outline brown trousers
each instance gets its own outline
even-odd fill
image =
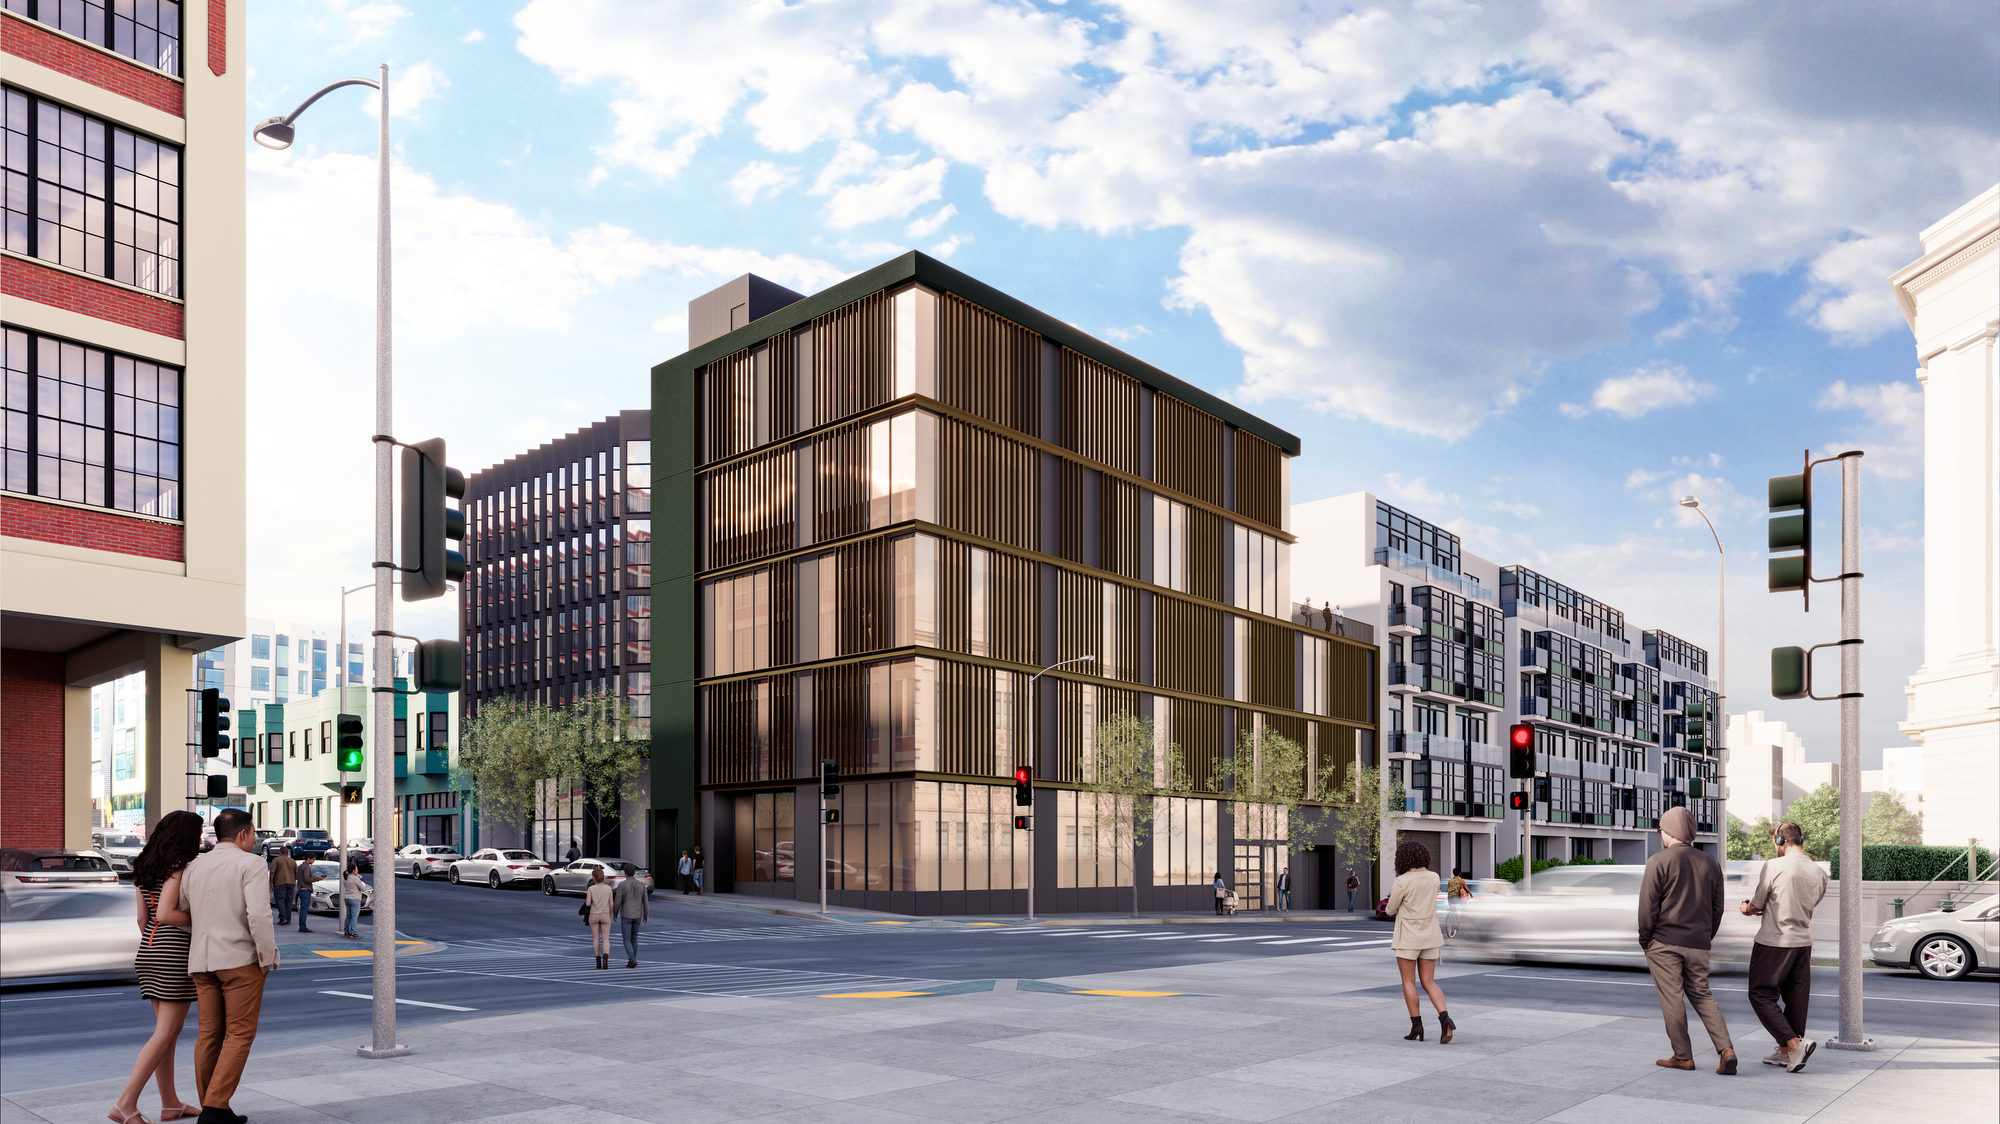
[[[202,1107],[227,1108],[236,1089],[256,1034],[267,973],[260,965],[252,965],[210,972],[190,973],[197,992],[199,1011],[198,1033],[194,1052],[196,1087]]]
[[[1657,991],[1662,1014],[1675,1059],[1691,1060],[1693,1056],[1688,1028],[1687,1005],[1692,1004],[1703,1023],[1718,1055],[1733,1047],[1724,1018],[1709,988],[1710,951],[1666,944],[1656,940],[1646,948],[1646,959]]]

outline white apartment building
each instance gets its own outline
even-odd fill
[[[1907,686],[1908,714],[1900,729],[1923,748],[1921,799],[1927,844],[1961,846],[1971,837],[1990,845],[2000,838],[2000,578],[2000,386],[1996,386],[1996,335],[2000,335],[2000,187],[1996,185],[1922,232],[1923,255],[1889,279],[1918,345],[1916,377],[1925,398],[1925,564],[1924,661]]]
[[[1782,720],[1767,719],[1763,710],[1728,715],[1725,745],[1728,751],[1728,813],[1748,825],[1762,818],[1778,823],[1786,809],[1799,797],[1827,782],[1837,782],[1833,762],[1807,763],[1803,739]]]
[[[281,628],[270,618],[246,618],[244,639],[196,654],[197,687],[215,687],[238,708],[264,706],[311,698],[338,685],[337,628],[324,628],[297,621]],[[347,675],[349,684],[372,682],[373,648],[366,635],[367,625],[350,622],[347,640]],[[393,641],[396,662],[391,674],[410,675],[415,643],[398,638]]]
[[[1522,820],[1507,807],[1509,794],[1526,786],[1535,793],[1527,844],[1534,858],[1590,857],[1637,863],[1657,845],[1656,822],[1667,806],[1685,802],[1703,826],[1698,845],[1718,850],[1720,754],[1687,749],[1683,705],[1692,698],[1713,702],[1704,651],[1662,632],[1629,633],[1622,613],[1524,567],[1500,565],[1466,551],[1457,535],[1362,491],[1293,507],[1292,590],[1372,627],[1383,654],[1380,702],[1388,769],[1409,791],[1398,835],[1429,845],[1442,863],[1489,878],[1496,864],[1521,853]],[[1516,721],[1535,726],[1538,777],[1532,784],[1508,779],[1507,734]]]

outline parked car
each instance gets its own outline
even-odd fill
[[[451,846],[412,844],[397,850],[392,873],[422,879],[433,874],[447,874],[452,864],[463,859],[462,855]]]
[[[0,892],[30,887],[105,884],[116,885],[120,880],[108,857],[91,850],[0,848]]]
[[[347,856],[350,862],[356,863],[362,871],[372,873],[374,866],[374,846],[371,839],[350,840],[347,846]]]
[[[122,878],[129,878],[132,874],[132,864],[144,847],[144,840],[138,835],[114,832],[93,832],[92,837],[92,848],[107,858],[115,872]]]
[[[1529,892],[1488,893],[1452,903],[1444,925],[1450,933],[1446,945],[1480,959],[1566,961],[1592,963],[1642,963],[1644,958],[1637,940],[1638,894],[1645,867],[1637,865],[1560,866],[1533,875]],[[1727,907],[1712,947],[1718,960],[1747,960],[1759,921]],[[1724,902],[1732,904],[1751,896],[1742,869],[1727,869]]]
[[[449,880],[454,884],[469,882],[482,882],[495,889],[519,881],[537,883],[551,867],[531,851],[523,850],[486,848],[476,852],[469,858],[460,860],[449,867]]]
[[[613,858],[579,858],[544,875],[542,879],[542,890],[546,895],[568,894],[583,894],[593,881],[592,870],[604,869],[606,883],[614,886],[625,879],[624,860]],[[649,872],[640,871],[640,875],[647,885],[650,895],[652,884]]]
[[[1933,980],[1961,980],[1977,972],[2000,972],[2000,894],[1967,904],[1951,912],[1935,911],[1887,921],[1879,927],[1870,942],[1871,956],[1878,966],[1888,968],[1913,968]]]
[[[340,887],[341,871],[337,861],[323,860],[311,864],[318,879],[313,885],[313,890],[308,908],[310,912],[340,915]],[[361,913],[372,913],[373,887],[364,880]]]
[[[114,884],[55,889],[44,887],[10,889],[0,895],[0,979],[12,980],[30,977],[77,976],[132,979],[140,936],[133,891]]]
[[[298,861],[314,860],[324,857],[328,852],[336,849],[336,843],[327,829],[295,828],[285,828],[280,830],[265,844],[270,855],[275,855],[279,847],[290,847],[293,858]]]

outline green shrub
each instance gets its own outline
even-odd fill
[[[1964,881],[1968,877],[1965,868],[1966,847],[1894,845],[1863,845],[1863,879],[1873,881],[1927,881],[1943,874],[1943,881]],[[1994,861],[1993,851],[1980,847],[1977,860],[1983,873]],[[1831,878],[1840,878],[1839,847],[1831,848]]]
[[[1518,884],[1522,877],[1522,860],[1518,855],[1496,865],[1494,877]],[[1566,864],[1560,859],[1538,859],[1534,861],[1533,872],[1538,873]]]

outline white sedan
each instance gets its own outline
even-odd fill
[[[397,876],[407,875],[413,878],[420,879],[436,874],[447,874],[453,863],[461,861],[464,857],[451,846],[412,844],[397,850],[392,872]]]
[[[449,867],[449,880],[454,884],[469,882],[483,882],[494,890],[516,881],[537,882],[550,867],[531,851],[524,850],[487,848],[476,852],[469,858],[457,861]]]

